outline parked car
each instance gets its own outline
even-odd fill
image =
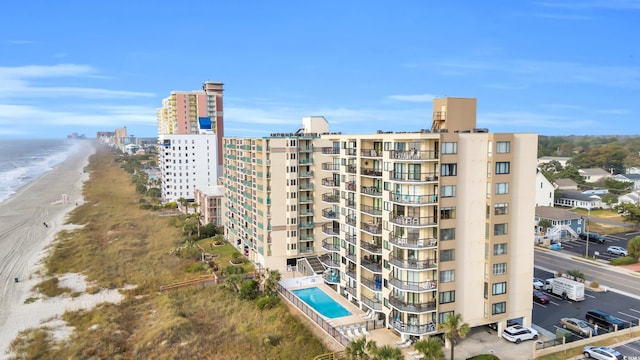
[[[582,320],[575,318],[561,318],[560,323],[563,328],[570,330],[582,336],[588,337],[593,332],[593,328],[586,322]]]
[[[627,256],[628,254],[627,249],[623,248],[625,247],[617,246],[609,246],[607,249],[607,253],[614,255],[623,256]]]
[[[533,278],[533,288],[539,290],[544,286],[544,281],[538,278],[534,277]]]
[[[603,346],[596,347],[594,346],[586,346],[583,350],[583,355],[587,358],[593,358],[599,360],[622,360],[623,358],[621,353],[611,348]]]
[[[537,302],[541,304],[548,304],[550,301],[550,299],[548,295],[542,291],[533,289],[533,301]]]
[[[602,244],[605,242],[605,238],[602,236],[596,233],[589,232],[579,233],[579,238],[584,240],[588,240],[590,242],[596,242]]]
[[[625,322],[609,313],[603,311],[597,310],[588,310],[585,316],[586,320],[591,324],[597,324],[601,327],[606,329],[609,331],[613,331],[616,325],[618,330],[623,329],[629,327],[630,324]]]
[[[518,344],[523,341],[528,340],[538,340],[538,333],[536,330],[520,325],[515,325],[507,328],[503,331],[502,336],[505,339],[511,342]]]

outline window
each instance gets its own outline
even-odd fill
[[[457,165],[456,163],[453,163],[449,164],[442,164],[441,167],[441,176],[456,176],[457,174]]]
[[[500,141],[496,142],[496,153],[510,153],[510,142],[508,141]]]
[[[454,316],[454,311],[447,311],[449,312],[445,312],[439,313],[439,324],[446,322],[446,319],[450,316]]]
[[[445,185],[441,187],[441,197],[455,197],[456,193],[456,186],[454,185]]]
[[[454,270],[442,270],[444,271],[440,271],[440,282],[442,283],[449,282],[453,282],[454,280]]]
[[[495,244],[494,247],[493,254],[496,255],[502,255],[507,253],[507,245],[506,243],[502,243],[500,244]]]
[[[509,183],[496,183],[495,186],[495,193],[498,195],[504,194],[508,194],[509,192]]]
[[[506,223],[501,223],[499,224],[494,224],[494,235],[506,235],[508,232],[508,224]]]
[[[498,302],[500,303],[492,304],[492,315],[501,314],[506,312],[506,302]]]
[[[440,262],[452,261],[455,260],[455,249],[446,249],[440,251]]]
[[[440,218],[443,219],[455,219],[455,207],[442,207],[440,211]]]
[[[448,291],[444,292],[441,292],[439,295],[439,303],[442,304],[448,303],[455,302],[455,291]]]
[[[448,228],[444,229],[440,229],[440,240],[444,241],[449,240],[454,240],[455,238],[455,228]]]
[[[494,205],[494,215],[507,215],[508,213],[508,203],[498,203]]]
[[[510,162],[496,162],[495,168],[496,174],[509,174],[510,170]]]
[[[442,154],[456,154],[457,152],[457,143],[455,142],[443,142],[442,145]]]
[[[493,275],[498,275],[505,274],[507,270],[507,265],[508,264],[504,263],[493,264]]]
[[[506,282],[502,282],[498,283],[494,283],[492,286],[492,295],[496,295],[505,294],[507,285]]]

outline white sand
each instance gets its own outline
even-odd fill
[[[95,152],[94,142],[86,141],[80,150],[50,171],[21,189],[18,193],[0,205],[0,359],[8,357],[8,348],[11,342],[22,330],[44,326],[55,328],[52,336],[61,339],[72,331],[63,321],[56,319],[67,310],[89,309],[102,302],[119,302],[123,296],[116,290],[104,290],[95,294],[84,293],[76,297],[65,295],[55,298],[47,298],[32,291],[33,287],[43,280],[40,261],[46,254],[48,245],[52,242],[59,231],[73,226],[63,224],[66,216],[77,205],[82,203],[82,185],[89,175],[82,170],[88,163],[88,157]],[[77,274],[59,275],[60,285],[78,292],[86,291],[84,276]],[[63,194],[68,194],[68,204],[61,201]],[[24,302],[30,297],[38,299],[28,304]],[[21,281],[15,282],[16,277]],[[45,221],[49,227],[44,226]]]

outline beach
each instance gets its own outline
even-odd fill
[[[108,301],[111,297],[116,298],[120,293],[102,292],[93,296],[86,293],[74,298],[59,298],[47,299],[43,296],[32,292],[33,287],[43,280],[42,259],[46,256],[48,247],[55,239],[58,232],[66,228],[74,228],[73,224],[65,225],[66,215],[77,206],[83,204],[82,191],[83,182],[90,176],[84,170],[90,155],[94,153],[96,144],[91,141],[85,141],[78,150],[57,166],[23,187],[15,194],[0,205],[0,358],[8,357],[7,350],[12,340],[23,330],[40,326],[47,321],[55,321],[64,311],[82,308],[90,308],[100,301]],[[79,274],[60,274],[60,285],[81,292],[85,289],[84,277]],[[31,297],[38,299],[25,305],[25,300]]]

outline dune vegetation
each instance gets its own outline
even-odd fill
[[[52,279],[64,273],[83,273],[89,282],[88,292],[94,293],[103,288],[120,288],[126,298],[119,304],[102,304],[91,310],[65,313],[62,317],[74,330],[70,337],[61,341],[46,329],[33,329],[24,332],[11,344],[17,358],[60,359],[308,359],[329,351],[282,302],[271,302],[259,307],[260,299],[253,296],[242,296],[242,292],[229,289],[228,283],[187,287],[174,290],[160,291],[161,286],[194,278],[212,271],[211,267],[201,265],[197,256],[178,256],[176,250],[193,241],[185,240],[184,229],[185,215],[167,216],[166,211],[156,211],[140,206],[141,196],[131,180],[131,174],[123,169],[123,163],[110,149],[99,148],[87,167],[91,177],[84,185],[84,203],[75,208],[68,218],[68,223],[82,225],[59,234],[46,261],[46,273]],[[217,253],[216,263],[220,264],[220,275],[236,254],[231,244],[213,245],[214,239],[206,239],[199,242],[208,252]],[[56,280],[46,280],[39,287],[48,294],[55,296],[70,296],[62,290],[55,291]],[[246,264],[241,267],[250,273],[251,265]]]

